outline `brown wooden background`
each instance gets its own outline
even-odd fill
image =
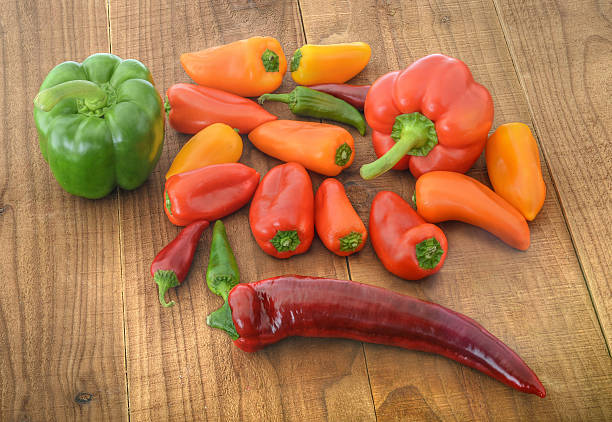
[[[612,148],[610,143],[612,78],[612,5],[606,0],[548,0],[284,1],[98,0],[8,0],[0,8],[0,414],[0,421],[145,420],[612,420],[612,243]],[[204,280],[211,231],[204,235],[189,279],[171,295],[179,305],[162,310],[148,268],[156,252],[179,232],[163,214],[161,199],[165,170],[188,137],[167,128],[163,157],[146,184],[134,192],[120,191],[96,202],[70,196],[60,189],[39,152],[31,102],[48,70],[63,60],[82,60],[94,52],[112,52],[124,58],[138,58],[150,68],[161,92],[174,83],[189,81],[177,59],[182,52],[230,42],[253,35],[278,37],[288,57],[302,43],[369,42],[374,52],[369,66],[352,82],[369,83],[382,73],[404,67],[423,55],[440,52],[462,59],[494,96],[495,126],[512,121],[526,122],[538,137],[548,192],[544,209],[531,225],[532,245],[525,254],[510,248],[485,232],[460,223],[442,223],[451,247],[444,269],[435,276],[413,284],[387,274],[369,246],[349,260],[332,255],[316,239],[309,253],[282,262],[266,256],[251,239],[246,208],[225,220],[245,282],[290,272],[355,279],[434,301],[473,317],[520,354],[547,387],[547,399],[519,393],[475,371],[438,356],[351,341],[291,338],[256,354],[246,354],[234,347],[224,333],[207,328],[205,318],[221,301],[206,290]],[[360,165],[373,159],[369,136],[361,137],[353,129],[358,153],[354,165],[339,177],[364,221],[375,192],[387,188],[410,198],[415,182],[408,173],[391,173],[366,184],[357,173]],[[242,161],[263,173],[277,163],[246,143]],[[482,158],[469,174],[488,183]],[[265,105],[283,118],[294,118],[281,103]],[[280,91],[289,91],[294,85],[288,76]],[[313,174],[315,186],[323,179]]]

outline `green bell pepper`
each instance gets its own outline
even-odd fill
[[[162,100],[154,85],[150,71],[138,60],[123,60],[115,55],[102,53],[90,56],[81,63],[69,61],[60,64],[51,70],[43,82],[35,99],[34,118],[39,136],[39,145],[42,154],[59,184],[69,193],[88,198],[100,198],[110,193],[117,185],[125,189],[135,189],[145,181],[159,160],[163,146],[165,118]]]

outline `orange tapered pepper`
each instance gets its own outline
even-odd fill
[[[477,226],[493,234],[509,245],[520,250],[527,250],[530,244],[530,232],[525,219],[516,209],[505,200],[479,181],[460,173],[445,171],[431,171],[420,176],[416,183],[416,205],[417,211],[427,222],[434,223],[450,220],[456,220]]]
[[[354,157],[354,139],[348,131],[338,126],[321,123],[289,120],[275,120],[263,124],[251,131],[248,138],[254,146],[266,154],[286,162],[298,162],[308,169],[326,176],[335,176],[352,164]]]
[[[315,225],[318,236],[326,247],[332,252],[340,256],[347,256],[360,251],[364,246],[368,235],[364,224],[350,202],[343,185],[337,179],[327,178],[319,187],[315,196]]]
[[[228,125],[221,123],[215,123],[201,130],[186,143],[175,157],[166,175],[167,179],[176,174],[215,164],[238,162],[241,156],[243,147],[242,139],[238,133]]]
[[[280,86],[287,67],[287,63],[281,45],[274,37],[252,37],[224,45],[210,48],[197,52],[185,53],[181,55],[180,61],[185,71],[197,84],[218,89],[247,97],[254,97],[274,91]]]
[[[485,151],[486,161],[489,178],[494,189],[498,194],[520,211],[527,220],[532,221],[542,208],[546,194],[546,188],[541,171],[539,155],[537,144],[528,126],[522,123],[509,123],[500,126],[487,141]]]
[[[364,69],[371,57],[371,49],[368,44],[361,42],[324,45],[311,45],[307,44],[297,49],[291,61],[290,70],[294,81],[301,85],[308,85],[334,83],[343,83],[351,79]]]

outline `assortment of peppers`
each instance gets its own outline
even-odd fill
[[[345,85],[366,66],[372,53],[368,44],[305,45],[296,50],[289,66],[292,77],[299,85],[291,93],[275,94],[288,67],[280,43],[272,37],[255,37],[180,56],[181,65],[196,84],[179,83],[168,88],[165,108],[144,64],[107,54],[92,55],[82,63],[66,62],[51,70],[35,100],[35,118],[42,154],[60,185],[70,193],[90,198],[105,196],[117,185],[130,190],[142,184],[159,159],[163,142],[164,108],[173,129],[194,135],[182,148],[168,169],[163,196],[164,210],[172,224],[186,227],[154,258],[150,271],[159,288],[159,303],[168,308],[165,294],[186,279],[202,232],[215,220],[206,279],[209,290],[225,299],[222,307],[208,316],[208,325],[225,330],[242,350],[252,352],[290,336],[339,337],[436,353],[463,363],[521,391],[545,397],[545,390],[537,377],[513,351],[471,319],[443,307],[369,285],[349,281],[290,275],[240,285],[238,268],[221,219],[251,202],[248,219],[254,239],[265,253],[280,259],[307,252],[316,232],[324,245],[339,257],[354,254],[365,246],[368,230],[353,207],[342,184],[332,177],[351,165],[355,157],[354,137],[344,128],[322,123],[279,119],[259,105],[267,101],[285,102],[294,114],[345,123],[364,135],[367,123],[372,129],[372,141],[377,160],[360,168],[361,177],[369,180],[391,169],[408,170],[417,178],[414,199],[416,211],[398,194],[381,190],[372,201],[368,228],[373,249],[387,271],[407,280],[417,280],[440,271],[447,255],[448,241],[442,230],[433,223],[456,219],[485,229],[515,249],[526,250],[531,243],[527,220],[533,220],[543,205],[546,189],[542,176],[537,145],[527,125],[516,123],[503,124],[487,139],[493,120],[493,103],[489,91],[474,80],[466,64],[438,53],[418,60],[405,69],[384,74],[371,85]],[[242,133],[258,150],[286,162],[271,169],[260,182],[259,172],[239,162],[243,151]],[[492,189],[465,174],[484,150]],[[307,170],[327,176],[315,194]],[[260,104],[245,97],[258,97]]]

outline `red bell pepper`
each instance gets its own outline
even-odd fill
[[[165,300],[165,294],[170,288],[178,286],[186,278],[192,263],[195,251],[202,233],[209,226],[209,222],[205,220],[199,220],[190,224],[181,230],[175,239],[173,240],[158,253],[151,264],[150,272],[158,286],[159,290],[159,299],[162,306],[169,307],[175,305],[174,301],[167,303]]]
[[[468,67],[461,61],[444,55],[436,54],[419,59],[403,71],[390,72],[376,80],[368,92],[365,105],[365,117],[372,130],[372,139],[375,151],[380,158],[372,163],[362,166],[360,173],[364,179],[371,179],[393,168],[400,169],[409,168],[415,178],[432,170],[445,170],[465,173],[475,162],[483,150],[493,119],[493,103],[489,90],[475,82]]]
[[[183,133],[194,134],[214,123],[224,123],[239,130],[240,134],[247,134],[261,124],[277,119],[277,116],[270,113],[254,101],[231,93],[212,88],[186,83],[179,83],[170,87],[167,91],[167,100],[165,105],[170,124],[175,130]]]
[[[320,239],[329,250],[340,256],[347,256],[360,251],[364,246],[368,235],[364,224],[355,210],[346,194],[344,187],[337,179],[329,178],[324,180],[317,190],[315,197],[315,228]]]
[[[227,163],[208,166],[174,175],[166,181],[164,195],[164,210],[170,221],[175,225],[184,226],[196,220],[204,219],[210,221],[219,219],[236,211],[242,207],[250,200],[258,185],[260,174],[252,168],[239,163]]]
[[[304,167],[297,163],[287,163],[273,168],[265,175],[254,195],[249,214],[249,220],[252,233],[259,246],[268,254],[277,258],[288,258],[294,255],[304,253],[310,248],[314,235],[314,199],[312,183],[310,177]]]
[[[320,84],[318,85],[311,85],[309,88],[326,93],[343,100],[354,106],[356,108],[360,110],[364,109],[365,100],[371,85],[360,85],[338,84]]]
[[[440,228],[427,222],[415,212],[413,208],[397,194],[389,191],[381,191],[375,197],[372,203],[369,222],[370,240],[377,255],[387,270],[402,278],[410,280],[417,280],[438,272],[444,263],[447,253],[448,245],[446,237]]]

